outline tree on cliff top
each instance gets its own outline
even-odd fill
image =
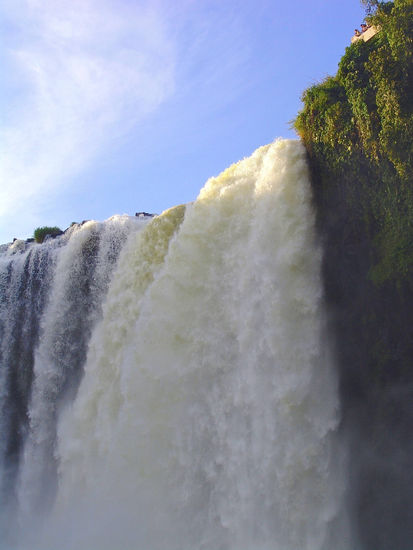
[[[62,234],[62,230],[58,227],[42,226],[44,227],[39,227],[34,230],[34,238],[37,243],[43,243],[47,236],[52,237],[52,238]]]

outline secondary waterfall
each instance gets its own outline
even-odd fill
[[[326,342],[320,275],[321,254],[316,239],[305,153],[299,141],[281,140],[266,146],[207,182],[194,204],[173,208],[148,221],[124,217],[77,226],[60,238],[4,252],[1,257],[1,400],[1,467],[4,517],[2,549],[87,550],[354,550],[348,539],[343,507],[342,452],[336,439],[339,416],[336,375]]]

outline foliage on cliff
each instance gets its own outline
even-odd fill
[[[295,121],[295,126],[307,147],[314,167],[321,182],[319,190],[328,203],[330,193],[337,193],[354,202],[348,223],[361,225],[375,241],[371,251],[374,255],[370,276],[379,285],[389,280],[410,280],[413,274],[413,39],[413,4],[411,0],[395,0],[395,2],[379,3],[377,11],[367,19],[380,31],[367,42],[360,40],[348,47],[340,63],[337,75],[306,90],[303,96],[304,107]]]
[[[396,0],[391,2],[364,1],[370,11],[369,22],[380,30],[368,42],[360,40],[348,47],[340,62],[337,74],[310,88],[303,95],[304,106],[295,122],[295,127],[307,148],[312,175],[312,185],[319,229],[324,243],[323,276],[328,309],[335,338],[335,350],[339,368],[343,428],[349,435],[350,446],[349,467],[352,473],[349,483],[349,498],[354,504],[354,518],[361,550],[411,550],[413,537],[413,477],[410,472],[413,455],[413,161],[413,0]]]

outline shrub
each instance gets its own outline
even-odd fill
[[[46,236],[55,237],[63,233],[61,229],[60,228],[55,226],[56,227],[43,226],[45,227],[39,227],[35,229],[34,234],[34,238],[37,243],[41,243],[45,240]]]

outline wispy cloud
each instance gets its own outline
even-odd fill
[[[151,4],[111,0],[13,0],[3,3],[6,52],[3,56],[9,78],[9,87],[5,86],[2,95],[7,104],[3,108],[3,126],[0,132],[0,216],[2,224],[10,229],[17,212],[23,216],[22,201],[26,206],[25,215],[29,223],[37,223],[36,212],[49,193],[53,193],[89,163],[107,144],[108,136],[124,133],[146,115],[154,110],[174,91],[175,49],[174,42],[169,36],[160,11]]]

